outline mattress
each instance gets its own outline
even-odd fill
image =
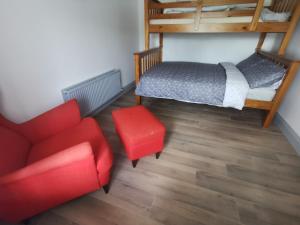
[[[230,24],[231,23],[251,23],[252,21],[253,16],[241,16],[243,17],[238,17],[210,18],[202,18],[200,21],[201,24],[209,24],[226,23]],[[152,19],[154,20],[150,20],[150,24],[153,25],[163,25],[182,24],[192,24],[194,23],[194,19]],[[259,21],[262,22],[262,20]]]
[[[250,89],[247,96],[247,99],[261,101],[272,101],[276,94],[276,90],[275,90],[272,88],[256,88],[254,89]]]
[[[241,6],[241,5],[245,7],[245,6],[248,7],[255,7],[256,5],[256,3],[250,3],[245,4],[235,4],[230,6]],[[188,0],[158,0],[162,3],[178,2],[185,2]],[[274,0],[265,0],[264,2],[264,6],[267,7],[271,6],[273,1]],[[213,7],[215,6],[210,6]]]
[[[237,83],[236,74],[234,74],[234,82],[230,84],[227,81],[229,75],[227,69],[223,65],[219,64],[194,63],[192,62],[164,62],[147,71],[141,78],[141,80],[136,89],[136,94],[140,96],[157,98],[172,99],[185,102],[189,102],[201,104],[205,104],[217,106],[224,106],[225,94],[229,90],[235,90],[231,94],[239,97],[241,89],[232,89],[232,85]],[[270,88],[265,88],[247,89],[243,98],[243,100],[247,99],[263,101],[272,101],[276,93],[276,89],[268,87]]]

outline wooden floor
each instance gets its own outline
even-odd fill
[[[31,225],[96,225],[192,225],[196,224],[203,225],[300,225],[300,159],[286,139],[275,126],[268,129],[261,129],[261,122],[262,112],[255,110],[246,110],[242,112],[236,110],[189,104],[166,100],[147,100],[145,103],[153,113],[161,119],[166,126],[168,131],[165,150],[160,159],[156,160],[154,155],[141,160],[136,169],[132,168],[131,163],[126,159],[121,145],[114,131],[111,115],[111,111],[117,108],[134,105],[134,97],[129,93],[96,117],[113,147],[116,157],[110,193],[107,195],[101,190],[51,210],[33,219]]]

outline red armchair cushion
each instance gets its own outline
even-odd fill
[[[30,142],[27,140],[22,136],[18,134],[13,131],[1,126],[0,127],[0,177],[8,173],[12,172],[21,168],[25,166],[30,147]]]
[[[59,152],[64,149],[66,149],[78,144],[85,142],[89,142],[94,150],[98,148],[100,138],[99,127],[95,120],[90,118],[88,118],[83,120],[76,126],[72,128],[66,130],[41,142],[34,145],[30,151],[28,159],[27,164],[31,164]]]
[[[83,143],[55,154],[12,173],[0,178],[0,221],[4,219],[10,222],[17,222],[22,219],[30,217],[62,203],[87,193],[97,190],[99,187],[93,152],[89,143]]]
[[[147,155],[155,153],[162,151],[165,134],[166,130],[163,124],[150,112],[143,106],[134,107],[116,110],[113,113],[113,118],[116,128],[116,130],[120,137],[125,147],[127,155],[130,160],[135,160]]]

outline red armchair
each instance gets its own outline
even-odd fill
[[[50,111],[28,122],[21,124],[16,124],[9,121],[0,115],[0,221],[17,222],[31,217],[48,209],[75,198],[103,187],[107,193],[113,158],[112,152],[99,127],[96,121],[91,118],[81,120],[79,108],[77,102],[73,100]]]

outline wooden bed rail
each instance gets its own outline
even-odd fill
[[[160,48],[155,48],[140,52],[135,53],[134,55],[135,67],[135,71],[136,85],[138,85],[140,81],[140,77],[148,70],[154,66],[161,63],[162,61],[162,47],[158,47]],[[137,104],[141,104],[141,98],[140,96],[136,96],[136,102]]]

